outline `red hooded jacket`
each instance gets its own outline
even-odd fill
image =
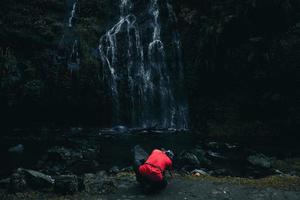
[[[163,174],[166,169],[171,169],[172,165],[172,161],[163,151],[156,149],[154,150],[153,150],[151,154],[146,161],[145,164],[144,164],[139,167],[139,171],[141,175],[153,181],[162,181],[163,179]]]

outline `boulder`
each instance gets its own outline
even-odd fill
[[[274,162],[275,162],[274,158],[272,158],[268,157],[263,154],[254,154],[256,155],[251,155],[247,157],[248,163],[249,161],[252,165],[264,168],[271,168]]]
[[[75,175],[63,175],[56,177],[55,182],[55,188],[54,186],[55,192],[62,194],[73,194],[77,192],[78,190],[79,183],[78,182],[78,177]]]
[[[26,181],[30,187],[35,188],[48,188],[53,186],[55,181],[51,176],[43,174],[43,173],[37,171],[25,169],[19,168],[18,171],[18,173],[24,175]]]
[[[27,183],[25,179],[24,175],[18,173],[14,173],[14,175],[13,173],[10,179],[9,190],[11,192],[23,192],[26,188],[27,190]]]
[[[115,183],[109,178],[108,177],[103,175],[104,174],[85,174],[83,178],[83,183],[84,189],[87,193],[94,194],[109,194],[115,192],[117,188]]]
[[[181,166],[192,166],[194,167],[199,166],[200,162],[196,155],[192,153],[187,151],[184,151],[179,154],[178,161]]]
[[[138,166],[144,163],[146,160],[148,156],[148,155],[144,149],[139,145],[135,145],[137,146],[134,146],[133,150],[131,151],[133,151],[134,159],[134,165],[137,166]]]
[[[197,148],[192,151],[195,154],[199,161],[201,166],[205,167],[209,167],[213,164],[212,163],[207,157],[206,158],[207,152],[200,148]]]
[[[207,172],[201,169],[196,169],[194,170],[190,173],[194,176],[208,175],[209,175]]]

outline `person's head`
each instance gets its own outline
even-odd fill
[[[171,150],[166,150],[165,153],[172,161],[174,157],[174,152]]]

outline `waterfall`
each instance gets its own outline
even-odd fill
[[[71,28],[66,31],[68,31],[66,35],[67,35],[68,45],[68,52],[69,56],[67,58],[67,66],[68,68],[71,72],[72,75],[73,71],[78,71],[80,66],[79,46],[79,42],[77,37],[76,36],[75,29],[72,27],[74,27],[73,22],[74,17],[75,17],[77,5],[78,5],[78,0],[73,0],[69,17],[67,27]]]
[[[135,113],[136,109],[135,100],[136,102],[135,96],[138,96],[138,91],[135,90],[135,81],[138,75],[139,74],[143,74],[143,49],[141,45],[139,28],[136,23],[136,19],[135,15],[131,14],[130,11],[132,7],[132,2],[129,0],[121,0],[120,11],[121,15],[119,21],[109,30],[100,39],[99,50],[101,59],[103,63],[107,68],[110,75],[110,79],[109,79],[111,91],[113,102],[113,112],[115,123],[121,123],[119,118],[120,110],[120,101],[118,83],[122,77],[120,75],[124,73],[121,72],[119,60],[120,55],[118,55],[119,51],[117,44],[117,35],[124,33],[123,26],[125,29],[125,35],[127,42],[126,49],[127,47],[126,54],[127,60],[125,64],[127,69],[126,73],[127,75],[128,86],[130,95],[130,105],[132,108],[132,113],[130,117],[133,122],[138,119],[134,119],[136,115]],[[137,72],[134,68],[136,64],[140,67]],[[107,70],[103,72],[105,74]]]
[[[140,15],[135,14],[133,0],[120,0],[120,16],[119,21],[108,30],[100,37],[98,49],[103,66],[103,74],[111,92],[112,106],[112,118],[114,124],[124,124],[132,126],[152,127],[161,128],[187,128],[186,109],[182,100],[184,97],[176,97],[184,94],[176,91],[183,89],[177,84],[182,84],[183,74],[181,56],[181,51],[180,38],[177,31],[171,31],[172,39],[172,45],[176,51],[172,59],[175,60],[178,69],[175,70],[178,75],[173,76],[170,69],[173,67],[167,61],[166,57],[169,50],[165,48],[165,43],[162,37],[162,30],[159,0],[151,0],[143,17],[146,22],[142,21]],[[177,18],[170,1],[167,1],[165,6],[168,10],[170,23],[177,23]],[[147,52],[146,57],[143,52]]]
[[[184,98],[185,94],[183,93],[184,89],[183,84],[184,86],[184,76],[182,60],[182,49],[181,44],[180,35],[177,29],[173,29],[172,32],[172,40],[174,52],[175,67],[174,67],[177,71],[177,77],[179,90],[179,94],[177,96],[180,98],[177,98],[178,107],[177,114],[177,123],[178,125],[179,123],[182,128],[187,129],[188,127],[188,118],[187,120],[188,114],[188,107],[187,103],[186,98]],[[176,27],[178,20],[173,8],[172,4],[172,0],[167,0],[167,6],[169,18],[171,24]]]
[[[68,27],[70,27],[70,29],[73,25],[73,19],[75,15],[77,3],[77,0],[75,0],[73,4],[72,8],[68,22]]]
[[[161,39],[161,26],[159,22],[160,12],[158,4],[158,0],[151,0],[151,6],[149,11],[153,18],[153,29],[152,40],[149,44],[148,49],[148,57],[150,69],[150,73],[152,76],[153,83],[158,77],[158,81],[155,82],[155,91],[159,91],[155,95],[159,96],[160,106],[161,107],[154,115],[155,118],[159,117],[161,127],[175,127],[174,120],[174,116],[176,112],[175,109],[175,105],[173,93],[170,83],[170,78],[169,73],[165,59],[165,50],[163,41]],[[159,106],[155,104],[151,106]],[[155,98],[154,96],[150,98]]]

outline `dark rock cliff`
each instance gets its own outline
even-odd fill
[[[174,8],[179,21],[176,28],[180,31],[182,45],[185,81],[184,87],[187,94],[192,128],[205,130],[209,134],[226,136],[235,135],[272,135],[299,132],[300,96],[298,86],[300,78],[299,70],[300,62],[300,3],[296,0],[249,0],[245,1],[227,0],[223,1],[201,0],[173,0]],[[53,0],[2,0],[0,10],[0,99],[1,117],[5,119],[3,125],[14,126],[44,125],[49,126],[87,125],[110,126],[111,106],[107,89],[101,78],[102,67],[97,50],[100,36],[119,20],[119,2],[107,0],[78,1],[72,27],[68,27],[68,20],[72,9],[73,1]],[[76,47],[80,60],[80,69],[73,71],[69,70],[75,40],[79,42]],[[137,12],[144,9],[147,1],[141,0],[135,2]],[[163,37],[169,34],[163,31]]]
[[[182,22],[182,32],[186,65],[186,77],[189,94],[193,124],[199,125],[210,133],[229,136],[233,134],[248,135],[270,135],[294,133],[299,129],[299,93],[297,89],[300,77],[299,68],[299,36],[300,31],[299,24],[300,14],[298,1],[278,1],[274,0],[252,1],[233,1],[186,1],[178,2],[179,12]]]

